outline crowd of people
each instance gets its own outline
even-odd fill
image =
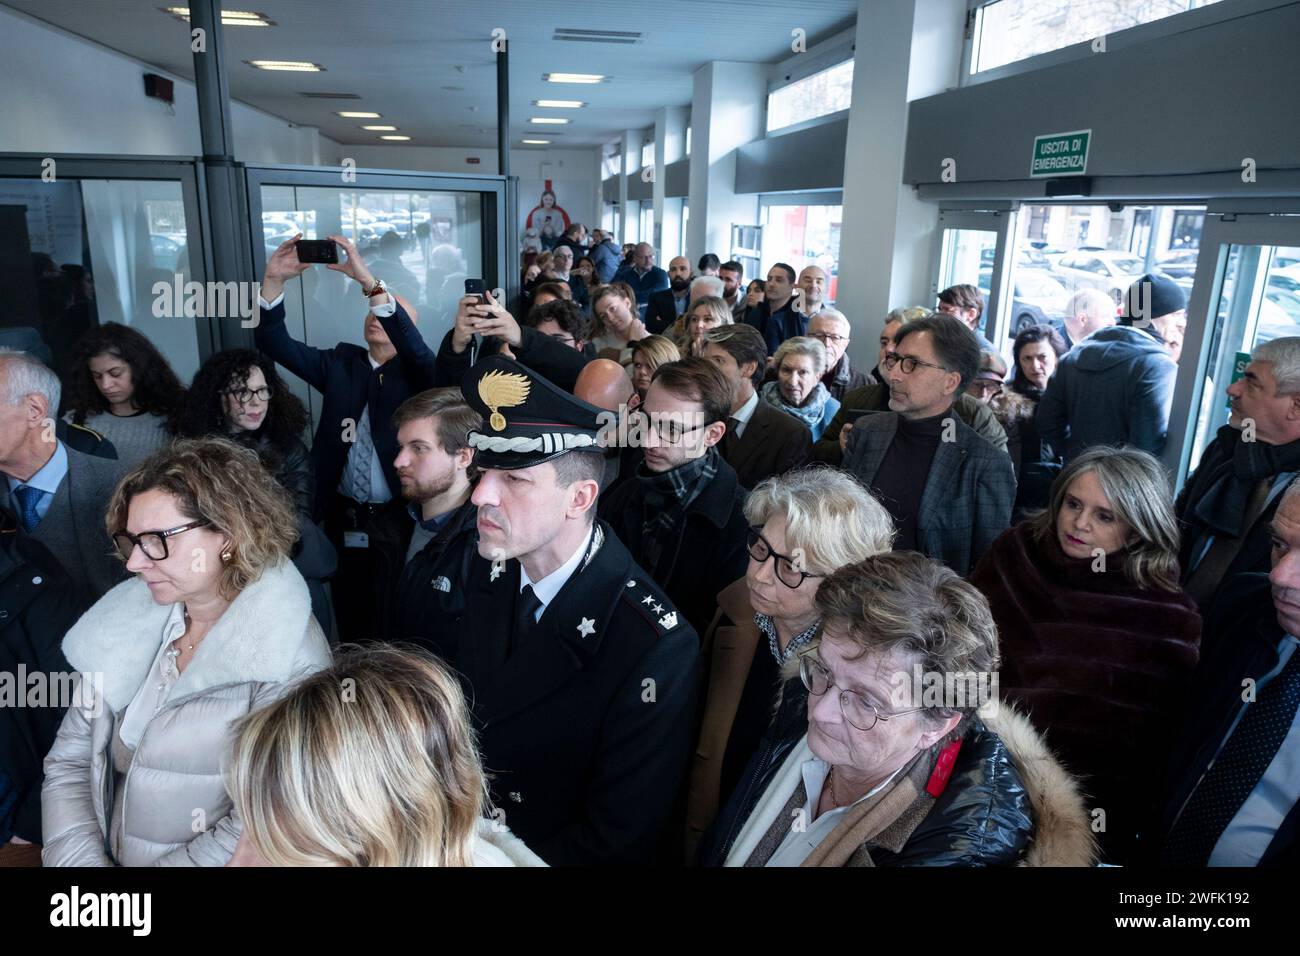
[[[854,322],[829,304],[826,271],[778,264],[747,286],[740,262],[675,257],[663,271],[647,243],[620,249],[608,234],[575,223],[529,266],[515,312],[486,292],[460,298],[451,330],[433,346],[419,332],[417,311],[345,237],[337,270],[357,285],[360,340],[322,350],[295,339],[284,321],[284,285],[307,270],[288,240],[266,262],[255,348],[214,353],[186,387],[147,338],[114,323],[85,330],[58,375],[36,354],[0,349],[0,467],[8,492],[0,512],[0,672],[76,675],[72,699],[0,708],[0,865],[380,865],[1023,866],[1294,865],[1300,752],[1300,336],[1265,342],[1227,392],[1232,411],[1177,496],[1161,461],[1186,313],[1182,289],[1161,275],[1143,276],[1119,311],[1107,296],[1076,294],[1062,325],[1023,328],[1005,356],[983,336],[983,297],[971,284],[942,290],[933,308],[901,307],[885,315],[874,368],[850,360]],[[320,408],[308,447],[308,414],[285,378],[310,385]]]

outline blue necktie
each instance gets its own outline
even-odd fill
[[[1222,834],[1260,781],[1290,730],[1300,702],[1300,652],[1293,652],[1285,668],[1260,690],[1258,699],[1250,704],[1227,742],[1197,787],[1168,836],[1161,860],[1164,865],[1205,866]]]
[[[40,521],[36,506],[46,492],[42,490],[28,485],[20,485],[12,491],[20,506],[20,517],[24,530],[30,533]]]

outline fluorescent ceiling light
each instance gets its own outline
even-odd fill
[[[246,11],[221,10],[221,21],[223,25],[232,26],[250,26],[263,27],[277,25],[264,14],[258,12]],[[161,8],[164,12],[189,23],[191,10],[187,7],[167,7]]]
[[[545,73],[542,78],[547,81],[557,83],[570,83],[589,84],[602,82],[610,78],[604,75],[594,74],[564,73]]]
[[[389,125],[363,125],[361,128],[368,131],[395,131],[399,128],[395,126]]]
[[[376,119],[381,118],[381,114],[376,112],[354,111],[336,111],[336,115],[345,118],[353,118]]]
[[[583,101],[570,100],[540,99],[532,101],[534,106],[545,108],[553,108],[572,109],[584,107],[587,104]]]
[[[552,141],[544,139],[523,139],[521,143],[531,145],[549,145]]]
[[[569,119],[565,118],[539,117],[534,117],[529,120],[530,123],[540,125],[561,125],[569,123]]]
[[[390,141],[408,141],[412,138],[406,135],[386,135],[379,137],[383,140]]]
[[[258,69],[270,71],[317,72],[323,71],[323,67],[311,62],[295,61],[254,60],[245,62]]]

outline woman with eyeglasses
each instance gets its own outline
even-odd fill
[[[171,440],[172,417],[178,413],[185,400],[185,389],[166,360],[150,341],[136,329],[110,322],[90,329],[77,340],[67,373],[64,397],[65,421],[94,431],[111,440],[123,469],[130,468]]]
[[[308,412],[278,374],[274,362],[252,349],[231,349],[213,354],[196,373],[185,403],[177,417],[176,433],[184,438],[223,437],[254,450],[266,469],[292,498],[299,526],[299,538],[290,555],[311,591],[313,612],[332,642],[336,636],[330,595],[324,583],[336,570],[339,556],[322,529],[312,519],[314,472],[310,453],[301,437],[308,423]]]
[[[814,602],[824,578],[838,568],[890,548],[894,533],[893,520],[867,489],[846,473],[825,467],[809,467],[773,477],[759,484],[745,501],[748,559],[745,577],[718,594],[719,613],[704,639],[704,654],[709,669],[704,717],[692,765],[688,801],[687,860],[692,859],[695,843],[714,818],[722,801],[733,790],[783,697],[802,698],[797,682],[781,671],[814,638],[822,618]]]
[[[982,595],[945,566],[913,552],[880,553],[839,569],[820,583],[813,608],[822,625],[818,639],[798,652],[799,679],[807,694],[805,707],[783,707],[700,850],[705,865],[774,867],[1092,865],[1095,852],[1088,811],[1078,785],[1058,763],[1026,718],[997,703],[998,632]]]
[[[274,363],[251,349],[231,349],[213,354],[196,373],[186,402],[176,422],[179,437],[196,438],[214,435],[228,438],[250,447],[291,495],[299,512],[311,516],[314,482],[310,453],[301,437],[308,422],[307,412],[301,401],[291,393],[276,371]]]
[[[232,722],[282,696],[296,680],[329,665],[329,647],[312,613],[307,586],[288,558],[299,529],[288,496],[250,450],[223,439],[183,440],[145,460],[121,480],[108,504],[106,522],[131,577],[99,600],[66,635],[61,648],[72,667],[82,674],[81,704],[69,708],[45,765],[42,808],[45,866],[225,866],[234,851],[243,825],[221,780],[222,760]]]
[[[773,358],[776,380],[763,385],[760,394],[764,401],[797,419],[809,428],[814,444],[841,407],[839,400],[833,397],[821,380],[827,369],[827,350],[820,340],[806,336],[796,336],[785,341],[778,348]]]

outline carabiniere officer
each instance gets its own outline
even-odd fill
[[[470,368],[461,382],[465,398],[483,416],[484,428],[468,435],[481,475],[471,500],[477,505],[477,538],[471,537],[456,588],[464,590],[432,640],[437,651],[459,671],[470,701],[494,804],[505,811],[505,823],[550,865],[653,863],[663,849],[688,760],[698,691],[698,636],[604,522],[594,516],[605,461],[596,440],[600,410],[573,397],[520,364],[495,355]]]

